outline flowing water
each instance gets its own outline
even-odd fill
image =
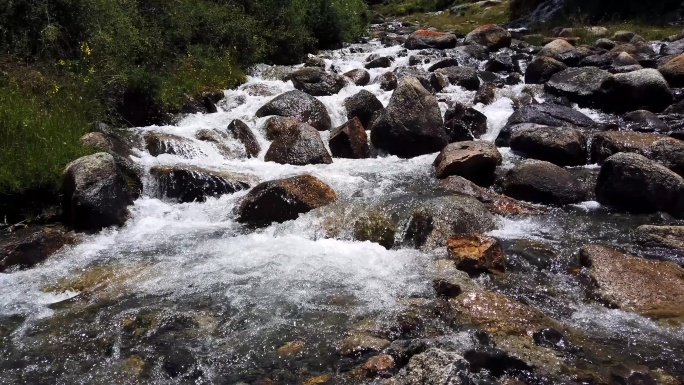
[[[254,118],[255,111],[274,96],[253,96],[250,91],[256,83],[274,95],[294,89],[292,83],[276,80],[281,67],[258,66],[244,86],[226,92],[218,113],[189,115],[174,126],[138,127],[136,133],[155,132],[186,137],[185,151],[153,157],[143,149],[136,149],[136,161],[146,168],[161,165],[191,165],[251,174],[267,180],[309,173],[328,183],[339,195],[339,203],[262,230],[249,231],[236,222],[234,208],[246,191],[207,200],[203,203],[175,203],[158,195],[153,178],[145,177],[143,195],[132,208],[132,216],[124,227],[86,236],[78,245],[66,248],[37,268],[0,275],[0,383],[48,384],[151,383],[253,383],[266,378],[277,379],[277,383],[293,383],[322,374],[347,372],[360,361],[339,356],[338,345],[348,331],[370,321],[379,328],[392,324],[412,300],[435,298],[431,287],[435,272],[434,261],[443,251],[424,251],[399,247],[388,250],[378,244],[354,241],[344,230],[334,238],[326,236],[331,212],[361,210],[391,201],[418,200],[435,195],[436,182],[431,165],[436,153],[405,160],[390,155],[360,160],[335,159],[331,165],[291,166],[262,161],[269,143],[262,132],[263,119]],[[475,282],[484,288],[504,292],[585,333],[588,341],[606,346],[623,360],[660,367],[674,374],[684,374],[684,330],[665,326],[634,314],[603,307],[586,300],[580,280],[568,272],[577,266],[577,248],[589,242],[628,246],[630,230],[642,223],[671,223],[667,217],[615,215],[592,201],[534,217],[502,218],[493,234],[505,243],[510,273],[502,278],[481,277]],[[233,119],[241,119],[252,127],[263,148],[257,159],[226,159],[212,143],[195,140],[198,129],[224,130]],[[409,65],[401,47],[386,48],[374,41],[328,52],[327,66],[343,72],[362,67],[369,53],[398,56],[392,67]],[[512,98],[522,92],[523,84],[500,89],[497,101],[488,106],[475,106],[488,117],[489,130],[483,139],[493,140],[513,111]],[[346,121],[343,99],[367,88],[386,106],[391,95],[374,84],[364,87],[349,85],[337,95],[322,98],[336,126]],[[438,98],[470,103],[475,93],[448,86]],[[291,341],[303,341],[303,352],[285,358],[275,349]],[[525,252],[525,242],[538,242],[551,251],[552,258]],[[504,148],[505,169],[519,160]],[[457,332],[446,327],[432,333],[457,337]],[[663,254],[656,256],[682,262],[681,256]],[[372,69],[372,79],[389,69]],[[230,146],[235,154],[241,150],[236,142]],[[596,167],[576,171],[595,173]],[[328,133],[321,133],[326,144]]]

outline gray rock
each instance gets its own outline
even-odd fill
[[[661,211],[678,218],[684,217],[684,179],[665,167],[638,154],[619,153],[608,158],[602,166],[597,180],[596,191],[597,200],[601,203],[622,210],[633,212],[645,213]]]
[[[307,124],[302,123],[295,126],[290,126],[279,136],[273,141],[265,155],[264,160],[268,162],[274,162],[282,164],[302,165],[315,164],[328,164],[332,163],[332,158],[326,149],[318,131]]]
[[[398,84],[397,77],[391,72],[386,72],[378,77],[377,81],[380,83],[380,88],[385,91],[391,91],[396,89]]]
[[[424,352],[413,356],[405,368],[399,374],[396,378],[398,384],[415,385],[466,385],[472,383],[468,376],[470,364],[462,357],[455,353],[445,351],[435,348],[430,348]]]
[[[348,78],[352,80],[355,85],[360,86],[364,86],[370,83],[370,75],[368,71],[361,69],[354,69],[343,74]]]
[[[684,176],[684,143],[683,141],[671,138],[664,138],[654,142],[651,146],[650,151],[650,158],[656,161],[681,176]]]
[[[550,162],[560,166],[576,166],[586,164],[588,159],[587,140],[583,133],[576,129],[569,127],[552,127],[541,126],[537,127],[518,129],[511,133],[510,146],[512,150],[523,153],[526,157]]]
[[[330,117],[324,104],[312,96],[300,91],[294,90],[282,94],[273,99],[260,108],[256,113],[256,117],[265,117],[270,115],[274,115],[297,118],[300,121],[308,124],[320,131],[325,131],[331,129],[332,125]]]
[[[314,67],[310,68],[304,68],[294,72],[290,77],[295,88],[308,94],[315,96],[325,96],[337,94],[346,84],[345,78],[338,75],[330,74],[319,68]]]
[[[635,131],[646,132],[663,132],[668,131],[668,127],[658,116],[651,112],[646,110],[636,110],[638,111],[633,111],[624,115],[623,120],[628,123],[628,127]]]
[[[503,184],[503,193],[515,199],[537,203],[557,205],[562,205],[583,202],[587,197],[588,193],[581,183],[568,171],[549,162],[534,160],[528,160],[516,166],[507,173]]]
[[[543,84],[550,80],[553,75],[566,69],[567,69],[567,65],[551,57],[542,56],[534,59],[528,66],[525,75],[525,84]]]
[[[486,133],[488,128],[487,123],[487,117],[480,112],[472,108],[456,103],[445,112],[444,121],[449,143],[464,141],[468,141],[473,139],[477,139]]]
[[[232,121],[229,125],[227,129],[228,131],[233,137],[235,139],[242,143],[248,156],[254,158],[258,156],[261,150],[261,147],[256,137],[247,124],[237,119]]]
[[[465,42],[471,44],[476,44],[484,46],[493,51],[510,46],[512,41],[511,34],[505,29],[497,25],[489,24],[477,28],[466,35]]]
[[[379,112],[377,117],[370,124],[371,140],[374,146],[395,155],[408,158],[438,151],[445,147],[448,141],[437,99],[425,89],[416,78],[405,78],[394,92],[387,108]]]
[[[592,141],[591,148],[591,162],[601,164],[609,157],[620,152],[629,153],[637,153],[646,156],[650,156],[650,152],[651,146],[664,136],[648,133],[613,131],[605,131],[595,135]]]
[[[128,207],[133,201],[124,176],[118,168],[112,155],[105,153],[97,153],[92,155],[80,158],[68,164],[64,172],[62,192],[63,193],[62,204],[63,215],[65,223],[78,230],[95,231],[111,226],[120,226],[124,224],[129,215]]]
[[[458,85],[468,90],[475,91],[479,89],[480,85],[480,80],[477,72],[474,68],[466,67],[448,67],[446,68],[439,69],[432,73],[430,79],[430,83],[435,90],[440,91],[448,85]]]
[[[369,124],[374,114],[384,108],[382,104],[374,94],[366,90],[361,90],[356,94],[345,99],[344,104],[347,114],[347,119],[358,118],[363,127],[369,127]]]
[[[430,48],[441,49],[453,48],[457,45],[457,40],[455,35],[447,33],[434,32],[425,30],[420,30],[412,33],[407,39],[404,45],[407,49],[413,50]]]
[[[581,68],[570,68],[554,74],[546,84],[545,89],[549,92],[557,95],[564,96],[573,101],[585,105],[591,105],[600,101],[602,96],[602,86],[605,81],[612,78],[614,76],[608,72],[595,67],[583,67]]]
[[[479,185],[486,186],[490,185],[494,179],[494,174],[496,167],[502,163],[502,157],[494,144],[489,142],[481,141],[466,141],[448,144],[436,158],[433,163],[435,170],[436,177],[442,179],[454,175],[463,177]]]
[[[366,70],[367,69],[380,68],[386,68],[391,66],[392,64],[392,60],[388,57],[380,57],[371,61],[365,65]]]
[[[603,100],[601,104],[603,109],[618,112],[625,112],[640,109],[648,110],[654,112],[661,112],[673,102],[673,95],[668,83],[659,71],[654,69],[642,69],[633,72],[617,74],[604,80],[601,85],[601,91],[604,95]]]

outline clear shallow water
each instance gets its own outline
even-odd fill
[[[432,298],[433,261],[441,253],[404,249],[388,250],[374,243],[328,238],[325,219],[330,210],[342,208],[360,209],[396,199],[419,199],[433,195],[436,182],[431,172],[435,153],[407,160],[391,156],[360,160],[335,159],[332,165],[293,166],[262,162],[268,144],[262,128],[265,119],[254,118],[255,111],[275,95],[294,89],[291,83],[272,79],[270,67],[261,66],[240,89],[226,91],[218,114],[185,116],[176,126],[140,127],[138,133],[155,132],[186,137],[189,157],[164,154],[156,158],[139,148],[136,160],[147,169],[161,165],[190,165],[251,174],[265,181],[309,172],[332,186],[341,200],[338,204],[256,232],[247,231],[235,221],[234,207],[245,191],[200,203],[175,204],[156,196],[153,179],[146,178],[143,197],[134,204],[130,221],[122,228],[84,237],[81,244],[63,250],[44,264],[33,269],[0,276],[0,323],[1,383],[124,383],[136,380],[136,370],[144,366],[146,383],[223,383],[252,382],[275,374],[285,383],[294,383],[305,377],[347,369],[357,363],[336,354],[344,333],[370,321],[375,329],[391,323],[406,308],[410,298]],[[576,266],[576,250],[590,241],[621,246],[629,243],[629,231],[641,223],[668,223],[668,218],[611,215],[593,201],[538,217],[499,219],[499,227],[491,233],[504,241],[512,272],[504,279],[480,278],[477,283],[484,288],[503,291],[529,303],[562,322],[585,332],[592,341],[606,345],[636,361],[660,365],[673,372],[684,367],[684,331],[664,326],[636,315],[587,303],[579,281],[567,271]],[[213,144],[194,139],[198,129],[224,130],[233,119],[245,120],[258,137],[263,149],[258,159],[226,159]],[[513,111],[513,99],[524,86],[511,86],[499,91],[499,97],[494,104],[473,106],[488,116],[489,129],[483,140],[494,140]],[[349,49],[330,52],[326,64],[343,72],[362,67],[368,54],[397,55],[402,47],[383,48],[376,42],[361,46],[365,53],[350,53]],[[391,94],[372,84],[366,87],[348,86],[337,95],[322,98],[336,127],[346,121],[343,100],[364,88],[373,93],[387,106]],[[515,245],[520,239],[548,244],[554,255],[547,261],[521,256]],[[274,349],[296,339],[304,342],[304,352],[291,358],[281,358]],[[439,98],[469,103],[474,93],[448,86]],[[273,96],[252,96],[247,90],[256,83],[271,89]],[[510,168],[519,158],[503,148],[504,168]],[[396,59],[392,68],[408,65],[407,56]],[[372,69],[372,79],[389,69]],[[239,156],[240,146],[233,142],[229,147]]]

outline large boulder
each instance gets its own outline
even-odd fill
[[[662,211],[679,218],[684,217],[684,179],[669,169],[639,154],[627,153],[618,153],[606,159],[599,173],[596,186],[596,193],[597,199],[600,203],[627,211],[645,213]]]
[[[502,157],[494,144],[489,142],[481,141],[464,141],[449,144],[442,150],[433,163],[435,170],[436,176],[441,179],[455,175],[460,176],[472,181],[477,184],[487,186],[491,184],[494,180],[496,167],[502,163]]]
[[[482,203],[473,197],[461,195],[453,195],[427,199],[421,202],[411,211],[404,236],[404,240],[408,245],[430,249],[445,246],[448,238],[452,235],[489,232],[496,227],[496,221],[494,217]]]
[[[440,91],[448,85],[456,85],[471,91],[477,91],[480,86],[480,80],[476,69],[469,67],[454,66],[436,70],[430,77],[430,84],[435,90]]]
[[[477,28],[469,33],[465,38],[465,42],[471,44],[478,44],[486,47],[493,51],[510,46],[512,41],[512,36],[507,30],[497,25],[489,24]]]
[[[285,132],[286,132],[289,127],[296,126],[302,123],[299,119],[293,117],[277,116],[272,116],[265,121],[263,127],[265,134],[266,139],[273,141],[274,140]]]
[[[566,64],[551,57],[543,56],[536,58],[528,64],[525,74],[525,84],[543,84],[550,80],[553,75],[568,68]]]
[[[592,295],[612,307],[617,307],[627,311],[633,311],[645,316],[657,319],[672,319],[681,324],[684,314],[684,269],[672,262],[659,261],[646,259],[624,254],[614,249],[598,245],[588,245],[580,250],[580,262],[588,269],[587,273],[594,285],[591,289]]]
[[[604,95],[601,104],[602,108],[609,111],[621,112],[625,112],[643,109],[655,112],[663,111],[666,108],[673,102],[673,94],[667,82],[661,73],[657,70],[649,68],[630,72],[617,74],[611,77],[606,78],[601,85],[601,91]]]
[[[456,103],[446,110],[444,117],[444,121],[449,143],[478,139],[487,132],[488,127],[487,122],[487,117],[480,112],[472,108],[463,105],[459,103]]]
[[[550,103],[537,104],[524,106],[517,109],[509,118],[506,126],[503,127],[496,140],[497,146],[509,146],[512,132],[520,128],[531,127],[538,125],[557,127],[568,126],[589,127],[595,124],[592,119],[580,112],[572,108]]]
[[[379,112],[377,117],[370,123],[371,137],[372,142],[375,147],[386,151],[390,154],[408,158],[438,151],[445,147],[448,141],[437,99],[424,88],[417,79],[408,77],[402,80],[398,87],[394,92],[387,108]]]
[[[342,74],[351,80],[355,85],[360,86],[364,86],[370,84],[370,73],[363,69],[355,69]]]
[[[584,186],[568,171],[549,162],[534,160],[529,160],[523,162],[512,169],[506,174],[503,184],[503,192],[507,195],[520,200],[545,204],[562,205],[582,202],[587,198],[588,193]]]
[[[642,132],[664,132],[669,131],[668,125],[664,122],[655,114],[646,110],[637,110],[626,114],[622,117],[627,124],[627,127],[632,130]]]
[[[583,105],[591,105],[601,101],[602,93],[602,85],[606,80],[610,79],[614,76],[608,72],[595,67],[582,67],[580,68],[571,68],[555,73],[545,85],[545,89],[549,92],[557,95],[564,96],[573,101]]]
[[[557,127],[538,126],[528,128],[518,129],[512,132],[510,142],[510,146],[512,150],[523,153],[526,157],[547,161],[560,166],[572,166],[583,165],[587,163],[588,154],[587,145],[587,140],[583,133],[577,129],[569,127]]]
[[[355,117],[333,130],[330,134],[329,147],[333,157],[357,159],[368,158],[370,155],[370,149],[366,132],[358,117]]]
[[[247,124],[237,119],[232,121],[229,125],[227,129],[230,134],[237,140],[243,144],[248,157],[254,158],[258,156],[261,150],[261,147],[256,137],[252,131]]]
[[[310,68],[303,68],[291,74],[291,79],[295,88],[308,94],[315,96],[325,96],[337,94],[346,84],[346,79],[342,76],[327,73],[326,71],[316,67],[312,67]]]
[[[658,140],[651,145],[650,152],[650,158],[678,174],[684,177],[684,141],[679,140],[672,138],[663,138]]]
[[[605,131],[595,135],[592,141],[591,148],[591,162],[601,164],[609,157],[620,152],[629,153],[636,153],[649,157],[651,146],[657,141],[664,137],[658,134],[620,131]]]
[[[237,209],[237,221],[253,227],[265,227],[274,222],[279,223],[295,219],[301,214],[332,203],[338,200],[335,191],[321,180],[311,175],[301,175],[294,177],[264,182],[253,188],[240,202]]]
[[[73,239],[62,226],[54,225],[55,226],[35,227],[32,226],[27,228],[17,230],[3,236],[0,240],[0,273],[11,268],[29,268],[44,261],[60,249],[66,244],[71,243]]]
[[[124,224],[129,215],[128,207],[133,201],[124,176],[118,168],[112,155],[105,153],[97,153],[92,155],[80,158],[68,164],[64,172],[62,192],[63,192],[62,205],[63,215],[65,223],[78,230],[97,231],[110,226],[120,226]]]
[[[418,30],[409,35],[404,45],[408,49],[414,50],[421,49],[427,49],[431,48],[438,49],[447,49],[456,47],[457,41],[455,34],[436,32],[425,30]]]
[[[256,113],[256,117],[264,117],[274,115],[288,117],[294,117],[300,121],[308,124],[320,131],[326,131],[331,129],[332,125],[330,117],[324,104],[314,97],[298,90],[294,90],[282,94],[273,99],[260,108]]]
[[[684,53],[671,59],[661,66],[658,69],[664,77],[667,80],[671,87],[684,87]]]
[[[218,197],[225,194],[229,194],[250,188],[257,182],[257,178],[253,176],[225,171],[213,170],[192,166],[177,166],[155,166],[150,169],[150,175],[156,179],[157,193],[159,197],[174,200],[180,203],[195,202],[203,202],[209,197]]]
[[[538,57],[549,57],[568,65],[574,65],[579,64],[580,58],[576,48],[565,40],[563,39],[556,39],[544,46],[538,53]]]
[[[383,110],[383,105],[374,94],[366,90],[362,90],[356,94],[345,99],[344,104],[347,114],[347,119],[351,119],[358,118],[363,127],[368,127],[372,117],[378,111]]]
[[[282,164],[302,165],[315,164],[328,164],[332,163],[332,159],[323,142],[318,131],[314,128],[307,124],[302,123],[295,126],[291,126],[285,129],[285,131],[272,142],[263,159],[268,162],[274,162]]]

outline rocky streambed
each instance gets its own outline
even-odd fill
[[[176,125],[141,127],[124,132],[103,127],[83,140],[104,152],[72,162],[65,172],[64,223],[79,234],[57,227],[21,230],[2,240],[0,287],[0,383],[441,384],[680,384],[684,379],[684,210],[682,85],[684,41],[647,42],[629,31],[606,37],[596,28],[596,41],[577,43],[574,38],[550,39],[544,47],[529,45],[523,35],[490,24],[461,37],[392,22],[374,26],[369,41],[310,57],[305,64],[291,67],[256,66],[245,86],[224,92],[224,97],[205,112],[182,116]]]

